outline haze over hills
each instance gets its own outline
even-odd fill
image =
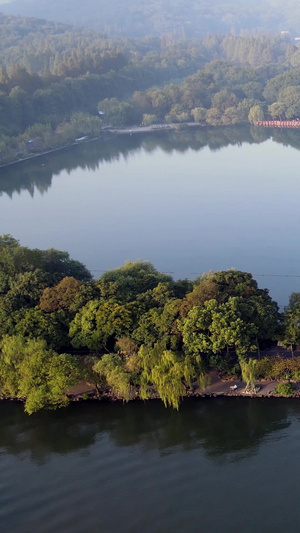
[[[245,124],[269,118],[294,119],[300,117],[300,49],[292,38],[296,35],[291,32],[290,37],[276,33],[249,32],[243,35],[233,34],[208,34],[204,38],[184,39],[184,31],[179,28],[165,33],[135,39],[109,34],[86,27],[32,17],[0,14],[0,161],[3,165],[27,156],[29,152],[39,152],[63,146],[83,136],[95,136],[101,132],[102,124],[120,127],[143,123],[147,125],[177,123],[178,127],[189,122],[211,126]],[[157,21],[166,21],[162,16]]]
[[[298,0],[252,0],[251,4],[244,0],[129,0],[125,2],[121,0],[88,0],[84,2],[77,0],[14,0],[1,6],[1,12],[8,14],[39,17],[51,20],[89,27],[101,31],[105,31],[108,36],[120,36],[141,37],[147,35],[158,35],[170,32],[186,38],[201,37],[208,33],[219,33],[251,31],[276,31],[288,30],[296,34],[300,33],[300,5]]]

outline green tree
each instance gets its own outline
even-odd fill
[[[47,349],[45,341],[36,339],[25,340],[24,338],[16,336],[17,337],[6,337],[1,341],[0,362],[0,381],[3,392],[7,395],[25,399],[25,411],[29,414],[44,408],[55,408],[67,405],[69,401],[66,392],[69,388],[77,383],[79,379],[78,365],[76,358],[67,354],[57,354],[51,350]]]
[[[288,86],[280,91],[278,98],[278,102],[284,106],[285,110],[285,116],[287,119],[291,119],[300,117],[300,87],[296,86]]]
[[[257,361],[254,359],[245,360],[244,358],[240,358],[240,361],[239,361],[241,369],[243,382],[244,381],[246,384],[246,391],[251,393],[255,393],[256,391],[255,385]]]
[[[249,320],[254,323],[257,329],[257,334],[256,341],[258,353],[260,357],[260,343],[264,341],[274,340],[279,333],[280,317],[277,303],[272,301],[269,295],[263,293],[260,295],[252,296],[247,300],[247,304],[249,311]]]
[[[205,122],[206,117],[207,109],[206,109],[202,107],[198,107],[191,110],[191,115],[193,116],[194,120],[194,122],[202,124],[206,123]]]
[[[220,304],[215,300],[210,300],[205,303],[203,308],[197,307],[192,308],[187,317],[182,323],[183,338],[184,346],[188,353],[219,353],[225,349],[228,353],[230,348],[234,348],[238,356],[244,356],[249,350],[253,348],[253,342],[257,333],[257,328],[254,323],[246,321],[247,308],[241,297],[230,297],[226,303]]]
[[[272,118],[275,119],[283,120],[285,118],[285,114],[286,108],[285,104],[281,102],[274,102],[274,103],[268,106],[268,111]]]
[[[295,306],[290,309],[285,313],[284,318],[284,332],[281,341],[284,346],[290,348],[292,356],[294,355],[294,346],[300,343],[300,305],[295,303]]]
[[[143,114],[142,120],[144,125],[147,126],[149,126],[156,123],[157,122],[157,118],[156,115],[152,114]]]
[[[226,90],[227,89],[223,89],[215,94],[212,99],[211,106],[212,108],[216,109],[222,113],[224,113],[227,108],[229,108],[237,106],[238,100],[235,94]]]
[[[114,126],[123,126],[133,124],[138,117],[133,105],[126,102],[122,102],[115,98],[108,98],[98,103],[98,109],[105,113],[104,118],[105,118],[105,122]]]
[[[107,271],[102,277],[101,280],[106,283],[116,283],[118,298],[127,301],[134,300],[138,295],[154,288],[161,282],[168,282],[172,283],[172,277],[158,272],[150,262],[138,260],[134,262],[128,261],[123,266],[116,269]]]
[[[94,365],[93,370],[103,378],[105,379],[107,384],[112,390],[115,395],[119,398],[125,401],[129,401],[131,397],[132,393],[132,389],[130,381],[130,373],[126,369],[125,365],[125,361],[120,355],[116,354],[106,354]]]
[[[299,303],[300,303],[300,293],[298,292],[292,292],[289,298],[289,308],[292,308]]]
[[[86,347],[95,351],[108,350],[111,346],[113,349],[116,339],[128,334],[132,325],[132,319],[130,309],[124,305],[111,300],[105,302],[101,302],[96,300],[92,300],[85,305],[76,315],[70,325],[70,329],[69,334],[71,338],[71,344],[76,348]]]
[[[27,307],[34,307],[38,302],[42,293],[42,292],[50,281],[49,275],[41,270],[37,269],[30,272],[18,273],[12,278],[10,278],[9,285],[9,289],[5,296],[6,305],[13,311]]]
[[[65,277],[71,276],[81,281],[87,281],[91,280],[91,275],[84,265],[78,261],[71,259],[67,252],[51,249],[45,250],[31,249],[22,246],[14,238],[9,235],[5,235],[0,238],[0,263],[1,271],[0,280],[0,292],[6,292],[9,288],[11,279],[15,278],[16,275],[38,270],[48,274],[47,278],[49,285],[57,283]]]
[[[186,388],[184,381],[189,385],[195,373],[191,363],[190,359],[176,354],[169,350],[163,350],[158,344],[151,349],[146,349],[142,347],[139,352],[142,369],[142,382],[147,389],[146,383],[152,384],[158,393],[160,397],[166,406],[171,406],[178,410],[180,401],[186,392]]]
[[[263,121],[265,117],[264,118],[264,113],[262,107],[259,105],[254,105],[250,110],[249,112],[248,119],[251,124],[255,124],[254,123],[259,121]]]
[[[70,319],[64,311],[59,311],[51,313],[44,313],[37,307],[28,309],[24,308],[14,314],[15,325],[13,330],[15,334],[22,336],[24,338],[40,338],[46,341],[47,345],[55,350],[60,350],[69,347],[70,341],[68,334],[69,328],[69,323]]]
[[[216,126],[221,125],[222,121],[222,111],[216,108],[212,108],[208,110],[206,114],[206,122],[211,125],[214,126]]]
[[[59,309],[68,309],[73,303],[79,292],[81,285],[79,281],[72,277],[64,277],[57,285],[53,287],[49,287],[45,288],[42,294],[40,299],[39,306],[41,310],[47,312],[51,312],[55,311]]]

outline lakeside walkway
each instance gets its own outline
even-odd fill
[[[257,391],[252,393],[245,391],[246,385],[241,378],[227,375],[215,369],[209,372],[208,376],[209,380],[209,384],[204,390],[199,388],[197,382],[194,382],[193,388],[188,390],[185,398],[195,397],[198,398],[223,397],[235,397],[266,398],[274,397],[275,398],[283,398],[284,396],[278,394],[274,391],[279,384],[288,382],[288,380],[256,380],[255,384]],[[77,385],[70,388],[66,392],[71,402],[77,402],[83,400],[92,400],[123,401],[115,396],[110,390],[103,391],[100,398],[97,394],[97,391],[94,385],[85,381],[81,381]],[[261,352],[261,357],[275,357],[279,355],[284,358],[290,359],[291,355],[289,350],[275,346]],[[300,398],[300,381],[291,380],[296,391],[288,398]],[[159,399],[158,395],[153,389],[153,395],[148,399]],[[294,358],[300,358],[300,349],[294,352]],[[140,400],[137,389],[135,395],[131,400]],[[14,401],[18,398],[2,398],[0,393],[0,400],[9,400]]]
[[[220,377],[218,371],[212,371],[208,374],[211,381],[210,385],[203,391],[198,390],[198,394],[195,390],[195,395],[200,396],[226,396],[247,397],[251,396],[256,397],[263,397],[278,396],[275,392],[276,387],[279,385],[280,381],[256,381],[256,384],[259,389],[256,393],[250,394],[245,392],[245,383],[240,379],[236,379],[223,381]],[[238,387],[234,390],[232,390],[233,385],[234,386]]]
[[[212,370],[208,375],[210,383],[203,391],[196,385],[192,391],[189,391],[186,397],[275,397],[283,397],[275,393],[276,387],[285,380],[257,380],[255,383],[259,390],[255,393],[249,393],[245,392],[245,383],[239,378],[230,378],[224,379],[218,370]],[[96,399],[96,389],[91,385],[85,382],[81,382],[76,386],[71,388],[68,392],[72,401],[79,401],[85,396]],[[291,357],[290,351],[275,345],[267,349],[261,351],[261,357],[275,357],[278,355],[287,358]],[[300,397],[300,381],[295,383],[296,390],[293,397]],[[300,349],[294,352],[294,357],[300,357]],[[109,393],[105,398],[109,399]],[[236,385],[236,389],[231,389]]]
[[[188,392],[187,397],[200,397],[204,398],[211,397],[259,397],[263,398],[270,397],[283,397],[275,393],[276,387],[283,381],[256,381],[256,384],[259,390],[255,393],[251,393],[245,392],[245,384],[241,379],[223,380],[220,376],[218,371],[214,370],[209,373],[210,384],[202,391],[197,385],[193,391]],[[68,395],[71,397],[71,401],[80,401],[83,397],[87,396],[91,399],[96,399],[96,389],[91,385],[85,382],[81,382],[77,386],[73,387],[68,391]],[[296,382],[295,385],[297,389],[293,397],[298,395],[298,390],[300,394],[300,382]],[[234,390],[231,388],[235,386],[238,387]],[[103,397],[109,399],[109,395]],[[155,396],[153,397],[156,399],[159,397]],[[115,400],[112,396],[111,400]]]

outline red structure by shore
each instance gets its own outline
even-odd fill
[[[262,121],[258,121],[254,123],[254,125],[259,127],[276,128],[290,128],[299,129],[300,127],[300,119],[295,119],[297,120],[288,120],[280,121],[282,120]]]

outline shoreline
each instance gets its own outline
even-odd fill
[[[101,139],[101,134],[106,133],[113,135],[130,135],[140,133],[148,133],[160,131],[182,131],[186,128],[203,128],[207,127],[216,128],[226,128],[232,126],[221,124],[215,126],[207,124],[203,124],[192,122],[185,123],[154,124],[149,126],[134,126],[118,127],[106,127],[102,130],[100,135],[89,139],[89,138],[81,141],[77,141],[54,148],[30,155],[26,157],[19,159],[0,165],[0,170],[15,165],[59,151],[88,143]],[[260,127],[267,127],[272,128],[276,127],[279,128],[284,126],[262,126],[256,122],[253,126]],[[245,123],[231,125],[234,126],[245,126]],[[293,129],[292,126],[285,126],[286,130],[288,128]],[[299,122],[296,128],[300,129]]]
[[[20,159],[7,163],[0,165],[0,170],[5,168],[9,166],[15,165],[37,158],[59,151],[66,149],[71,148],[78,145],[91,142],[97,140],[98,140],[102,137],[98,136],[100,137],[96,137],[80,142],[75,142],[45,151],[35,154],[29,156],[25,158]]]
[[[249,393],[244,391],[246,386],[241,378],[231,379],[222,379],[218,370],[211,370],[208,375],[210,383],[204,390],[201,390],[195,381],[193,388],[187,391],[186,395],[182,397],[182,402],[187,398],[214,398],[218,397],[223,398],[227,397],[244,398],[300,398],[300,381],[293,382],[296,388],[294,394],[287,396],[283,396],[276,393],[275,390],[278,385],[287,381],[285,380],[256,380],[255,385],[258,389],[256,393]],[[101,397],[97,397],[96,391],[95,387],[84,382],[80,382],[77,386],[71,388],[68,394],[70,402],[85,401],[88,395],[90,400],[102,401],[103,400],[112,402],[117,401],[124,402],[116,397],[111,392]],[[161,399],[156,392],[147,400],[141,400],[138,395],[128,401],[134,401],[138,400],[146,402],[155,399]],[[230,388],[236,386],[235,391]]]
[[[255,399],[300,399],[300,388],[292,395],[279,395],[274,392],[264,393],[260,391],[256,393],[249,393],[241,391],[231,391],[220,393],[206,391],[202,392],[191,392],[186,394],[182,399],[180,405],[186,400],[194,399],[199,400],[201,399],[206,400],[218,398]],[[160,397],[154,394],[151,398],[144,400],[138,396],[136,398],[132,398],[127,402],[113,395],[109,394],[99,397],[91,391],[81,394],[75,395],[69,398],[69,405],[72,404],[86,402],[109,403],[111,404],[116,403],[125,404],[135,402],[141,402],[145,404],[155,400],[163,403]],[[26,399],[10,397],[0,397],[0,404],[4,402],[5,403],[11,402],[24,404]],[[172,408],[170,405],[166,408]]]
[[[261,382],[257,381],[255,384],[259,390],[255,393],[245,391],[245,384],[240,380],[233,380],[235,381],[221,382],[217,384],[212,383],[203,391],[200,390],[198,386],[194,390],[187,391],[186,395],[182,397],[182,402],[187,399],[194,398],[198,399],[223,398],[296,398],[300,398],[300,382],[297,382],[294,394],[285,396],[277,394],[275,391],[276,387],[281,383],[285,383],[285,381],[275,381]],[[87,386],[83,392],[78,392],[74,394],[68,394],[71,403],[86,401],[95,401],[99,402],[103,401],[112,403],[116,402],[125,403],[122,399],[116,397],[112,392],[99,397],[96,393],[95,389]],[[153,394],[148,400],[142,400],[137,393],[137,396],[130,399],[128,403],[134,401],[141,401],[145,403],[154,400],[162,400],[157,394]],[[233,390],[229,388],[237,384],[237,389]]]
[[[300,398],[300,381],[293,382],[296,388],[292,395],[280,395],[275,392],[276,387],[282,383],[286,383],[286,380],[268,381],[256,381],[255,384],[258,389],[256,393],[245,391],[245,383],[240,379],[224,381],[219,377],[216,371],[212,371],[209,375],[211,382],[203,391],[195,384],[193,390],[187,391],[186,395],[182,397],[182,402],[187,399],[236,398],[249,398],[253,399],[258,398],[264,399],[269,398],[279,398],[283,399]],[[111,392],[104,392],[99,397],[95,388],[91,385],[82,381],[76,386],[72,387],[67,393],[68,398],[70,403],[87,402],[127,403],[136,401],[146,403],[154,400],[158,400],[162,401],[158,394],[154,392],[151,397],[145,400],[141,399],[137,392],[135,397],[133,397],[127,402],[118,397]],[[24,403],[26,398],[6,397],[0,397],[0,402],[13,402]],[[234,391],[230,388],[235,386],[237,387]]]
[[[169,124],[157,124],[149,126],[136,126],[120,128],[106,128],[101,131],[101,133],[108,133],[112,135],[121,135],[128,134],[130,135],[138,133],[146,133],[160,131],[165,131],[176,130],[180,124],[171,123]],[[48,150],[30,155],[24,158],[13,161],[0,165],[0,170],[10,166],[16,165],[24,162],[66,149],[92,142],[101,139],[101,135],[90,139],[86,139],[83,141],[75,141],[72,143],[61,146]],[[181,127],[206,127],[204,126],[198,123],[184,123]]]

